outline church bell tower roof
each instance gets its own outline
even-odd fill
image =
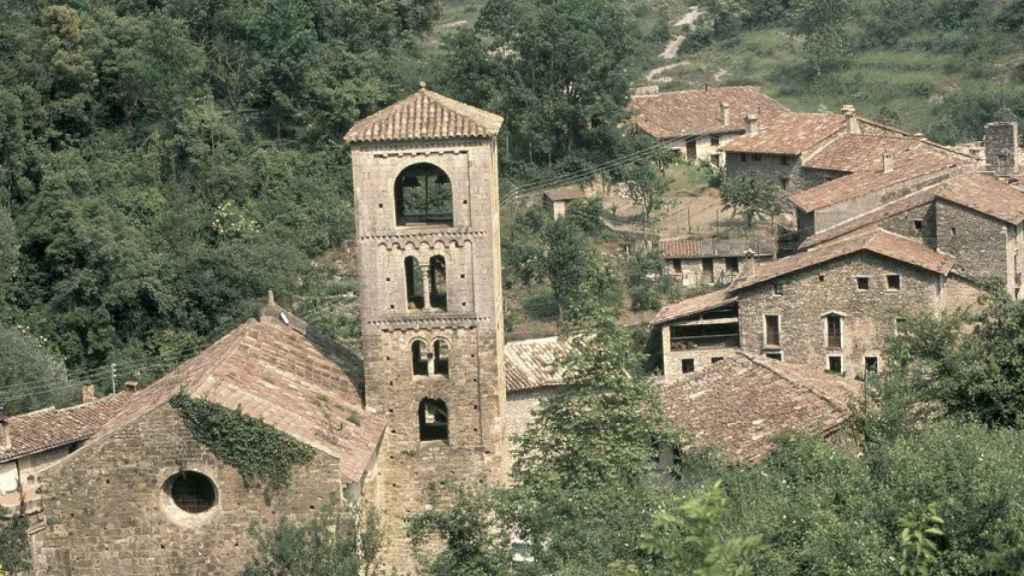
[[[490,138],[496,136],[504,122],[502,117],[447,97],[427,89],[423,83],[421,88],[413,94],[355,123],[343,139],[348,143],[473,138]]]

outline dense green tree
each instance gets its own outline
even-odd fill
[[[803,50],[811,67],[818,76],[837,69],[847,62],[852,48],[852,37],[847,25],[853,13],[853,3],[849,0],[793,0],[788,18],[790,29],[793,33],[803,38]]]
[[[627,283],[632,309],[637,310],[656,310],[668,299],[678,296],[675,284],[671,277],[664,273],[664,263],[660,250],[652,249],[639,249],[629,255],[627,266],[628,273]]]
[[[7,298],[12,286],[18,267],[19,243],[13,221],[7,209],[0,205],[0,320],[2,320],[8,303]]]
[[[20,413],[52,405],[65,406],[79,398],[79,391],[71,386],[63,363],[59,357],[52,352],[52,346],[41,337],[35,336],[22,326],[11,326],[0,322],[0,404],[8,414]]]
[[[243,576],[275,576],[281,574],[292,576],[372,576],[382,574],[379,555],[383,542],[382,533],[375,513],[338,503],[332,503],[321,508],[316,515],[305,521],[283,519],[274,526],[259,533],[257,554],[243,572]]]
[[[960,313],[938,317],[922,316],[909,322],[903,336],[890,344],[890,356],[910,365],[919,373],[922,398],[941,401],[951,413],[969,416],[990,424],[1019,427],[1024,426],[1024,368],[1018,359],[1024,352],[1024,304],[1010,299],[997,283],[991,287],[982,310],[968,318],[974,324],[974,330],[966,332],[959,329],[965,319]]]
[[[336,139],[356,119],[412,87],[417,80],[402,76],[421,33],[430,29],[440,7],[436,0],[336,3],[307,0],[242,2],[95,0],[64,5],[0,1],[6,24],[0,28],[0,47],[17,57],[0,60],[0,204],[14,217],[14,227],[0,230],[4,271],[0,299],[11,304],[8,315],[55,343],[75,370],[115,363],[146,366],[174,361],[238,323],[272,287],[284,300],[302,301],[304,291],[320,285],[310,260],[350,237],[353,229],[348,153]],[[18,245],[17,274],[9,281],[10,248]]]
[[[783,210],[782,190],[778,185],[772,182],[755,178],[740,176],[724,178],[721,189],[721,197],[724,207],[728,208],[744,217],[748,230],[752,227],[755,220],[771,218],[780,214]]]
[[[625,116],[635,62],[639,28],[634,14],[623,0],[491,0],[483,7],[473,29],[461,32],[446,40],[439,84],[454,96],[503,114],[508,119],[508,151],[510,163],[559,164],[566,168],[576,168],[613,157],[622,135],[618,128]]]
[[[548,278],[559,304],[561,319],[568,325],[594,318],[615,317],[621,307],[623,298],[621,280],[613,264],[601,254],[594,240],[568,218],[563,218],[551,224],[544,230],[547,243],[546,269]]]

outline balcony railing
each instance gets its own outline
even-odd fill
[[[671,338],[671,351],[678,351],[700,349],[731,348],[738,348],[740,345],[740,337],[738,333],[731,335],[722,335],[696,336],[676,338]]]

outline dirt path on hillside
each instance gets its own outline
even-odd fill
[[[673,23],[673,27],[683,28],[683,32],[673,37],[666,45],[659,57],[664,60],[674,60],[678,55],[680,49],[686,38],[687,34],[703,13],[697,6],[692,6],[682,18]],[[646,80],[653,83],[666,83],[672,80],[664,75],[664,73],[676,68],[690,64],[689,60],[657,67],[648,72]]]

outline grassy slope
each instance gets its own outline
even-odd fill
[[[986,77],[974,77],[973,70],[959,56],[918,50],[873,50],[857,53],[849,68],[825,81],[812,82],[800,78],[796,72],[801,57],[798,43],[778,28],[745,32],[736,38],[694,53],[681,53],[679,59],[691,63],[668,73],[673,81],[665,89],[697,88],[705,84],[760,84],[766,92],[798,111],[838,110],[841,105],[851,102],[865,115],[886,120],[911,131],[932,132],[939,121],[936,111],[944,96],[956,90],[965,81],[984,87],[1006,84],[1010,63],[1019,59],[1021,54],[1007,54],[1004,62],[997,62]]]

